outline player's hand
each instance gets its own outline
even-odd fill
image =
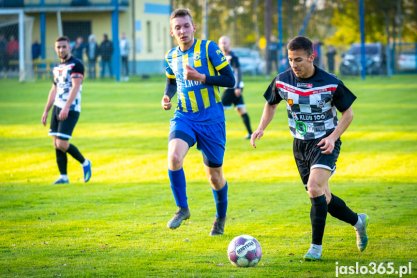
[[[169,96],[165,95],[164,95],[161,101],[161,105],[164,110],[170,110],[172,106]]]
[[[58,116],[58,119],[62,121],[66,120],[68,117],[69,112],[69,108],[65,107],[63,107]]]
[[[192,80],[199,81],[204,83],[205,81],[205,75],[200,73],[194,68],[188,65],[186,65],[184,69],[184,78],[187,80]]]
[[[46,125],[48,116],[48,112],[43,112],[43,114],[41,120],[42,123],[45,127]]]
[[[335,140],[329,136],[322,139],[321,138],[320,142],[316,145],[319,146],[322,151],[321,153],[326,154],[330,154],[333,152],[335,144]]]
[[[236,88],[234,91],[236,97],[240,97],[241,95],[241,88]]]
[[[252,133],[250,141],[250,143],[255,149],[256,147],[255,141],[257,140],[260,140],[264,133],[263,130],[256,130],[256,131]]]

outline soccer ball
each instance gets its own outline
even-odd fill
[[[231,263],[236,266],[241,267],[253,267],[257,265],[260,260],[262,256],[262,250],[260,245],[258,241],[254,237],[247,235],[241,235],[236,237],[229,243],[228,250],[228,257]]]

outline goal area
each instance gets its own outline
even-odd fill
[[[33,18],[25,15],[23,10],[15,9],[0,9],[0,78],[17,78],[20,82],[33,80],[34,76],[32,57],[32,44]]]

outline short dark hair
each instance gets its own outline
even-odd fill
[[[170,16],[170,20],[172,20],[174,18],[180,17],[184,17],[189,16],[191,20],[192,21],[193,21],[190,10],[186,8],[178,8],[173,11]]]
[[[297,50],[305,50],[309,56],[313,54],[313,44],[311,40],[306,37],[302,36],[298,36],[289,41],[289,42],[287,45],[287,49],[292,51]]]
[[[67,41],[69,44],[70,40],[67,36],[61,36],[57,38],[56,41],[57,42],[63,41]]]

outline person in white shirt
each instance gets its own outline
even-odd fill
[[[122,80],[127,81],[128,81],[129,77],[129,71],[128,60],[130,48],[130,45],[125,33],[124,31],[121,36],[120,43],[120,52],[122,63],[122,69],[121,67],[122,73]]]

